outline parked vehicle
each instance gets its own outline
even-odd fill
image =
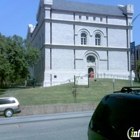
[[[6,117],[10,117],[15,113],[20,113],[21,112],[20,105],[17,99],[13,97],[2,97],[4,98],[0,98],[0,115],[4,115]]]
[[[93,114],[89,124],[88,131],[88,140],[120,140],[118,139],[125,140],[140,139],[140,112],[139,114],[140,106],[140,87],[124,87],[120,90],[122,91],[117,91],[111,94],[105,96],[101,101]]]

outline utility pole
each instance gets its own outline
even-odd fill
[[[131,42],[131,33],[133,26],[134,21],[140,16],[140,14],[138,14],[132,21],[129,25],[129,42],[130,56],[130,86],[133,86],[132,74],[132,70],[134,70],[134,68],[132,68],[131,64],[132,66],[132,55],[131,57],[132,49],[131,51],[132,48],[131,47],[135,48],[133,47],[135,47],[134,44],[135,46],[134,42]]]

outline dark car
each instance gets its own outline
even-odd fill
[[[91,118],[88,129],[88,140],[129,140],[140,139],[140,87],[123,87],[122,90],[105,96],[101,101],[97,107]]]

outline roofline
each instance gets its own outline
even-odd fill
[[[122,18],[126,16],[124,14],[120,15],[110,15],[112,14],[108,15],[110,14],[105,14],[95,13],[91,12],[93,13],[89,12],[84,12],[76,11],[64,10],[56,9],[54,8],[50,10],[55,11],[62,11],[63,13],[63,11],[71,13],[74,13],[72,14],[76,13],[79,14],[77,13],[81,14],[85,13],[83,14],[87,14],[90,15],[88,14],[94,15],[92,14],[97,15],[103,16],[114,17],[122,17]]]

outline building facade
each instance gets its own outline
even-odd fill
[[[37,22],[36,26],[29,24],[28,27],[27,39],[31,42],[32,45],[38,47],[41,52],[41,56],[38,64],[33,67],[32,73],[36,80],[38,84],[44,86],[49,86],[53,85],[60,84],[71,79],[73,79],[74,75],[78,76],[82,76],[86,75],[92,71],[95,78],[114,77],[123,77],[128,78],[129,76],[130,65],[129,50],[129,30],[131,30],[130,24],[132,20],[133,12],[133,5],[117,6],[111,6],[101,5],[70,1],[71,0],[40,0],[40,1],[36,18]]]
[[[140,80],[140,70],[139,72],[137,67],[139,67],[136,65],[140,65],[136,63],[139,63],[140,62],[140,45],[137,45],[135,48],[135,76],[136,80]],[[138,61],[139,61],[139,62],[138,62]]]

